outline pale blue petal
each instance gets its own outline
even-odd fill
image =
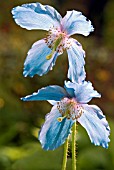
[[[65,89],[59,86],[55,85],[51,86],[49,86],[42,88],[36,92],[31,95],[29,95],[25,97],[22,98],[23,101],[30,101],[45,100],[60,101],[61,99],[65,97],[69,97],[69,95],[65,90]]]
[[[80,103],[87,103],[94,97],[99,98],[102,96],[95,90],[94,89],[91,82],[84,81],[82,84],[75,84],[75,92],[76,100]]]
[[[52,57],[51,59],[47,60],[46,57],[48,55],[53,51],[46,45],[48,44],[46,44],[44,39],[43,39],[41,40],[40,40],[33,44],[32,48],[29,51],[26,59],[24,65],[24,69],[23,74],[25,77],[28,76],[32,77],[36,74],[40,75],[41,77],[44,73],[45,74],[50,70],[52,70],[52,68],[55,64],[56,59],[59,54],[55,52]]]
[[[73,10],[71,11],[67,11],[67,13],[62,20],[62,25],[63,31],[66,31],[69,36],[75,34],[81,34],[85,36],[88,36],[94,29],[92,25],[90,20],[87,20],[85,16],[83,15],[82,14],[82,13],[78,11]]]
[[[78,120],[78,121],[86,130],[89,136],[92,143],[96,145],[100,145],[105,148],[108,148],[108,142],[110,142],[109,136],[110,134],[110,129],[107,121],[105,117],[99,107],[98,107],[94,105],[82,105],[84,109],[84,113],[82,115]]]
[[[85,51],[82,48],[81,44],[77,41],[74,39],[72,39],[70,38],[72,46],[71,45],[69,49],[67,49],[68,57],[69,64],[68,75],[67,75],[70,80],[75,83],[75,82],[80,83],[85,80],[86,75],[84,67],[85,63],[84,59],[85,55]]]
[[[73,124],[73,121],[70,119],[68,119],[64,118],[62,122],[58,122],[57,118],[60,117],[61,117],[61,115],[58,110],[56,104],[52,109],[50,113],[48,114],[47,114],[45,122],[41,129],[40,133],[39,134],[39,139],[41,143],[43,149],[48,150],[53,150],[57,148],[63,144],[67,138],[68,136],[71,132],[71,128]]]
[[[59,103],[59,101],[52,100],[48,100],[48,102],[52,105],[56,105],[58,101]]]
[[[45,9],[47,10],[48,16],[49,14],[54,21],[55,24],[55,21],[59,23],[57,23],[58,25],[58,27],[62,19],[62,17],[58,12],[58,11],[51,6],[47,5],[45,5]]]
[[[85,81],[81,83],[73,83],[69,81],[67,82],[65,82],[65,88],[68,93],[70,87],[72,90],[73,92],[74,90],[74,94],[72,94],[72,97],[76,96],[75,97],[77,102],[82,103],[87,103],[94,97],[98,97],[98,98],[102,96],[97,92],[97,91],[93,89],[92,84],[92,83],[88,81],[88,82]]]
[[[47,5],[43,5],[39,3],[32,3],[28,4],[23,4],[25,5],[15,7],[12,11],[13,17],[16,23],[22,27],[28,29],[28,30],[35,29],[39,29],[48,30],[52,27],[54,26],[56,27],[60,27],[60,21],[62,18],[61,16],[54,8]]]
[[[64,87],[67,92],[70,96],[70,98],[75,98],[75,89],[74,91],[75,87],[75,84],[69,81],[65,81],[64,83]]]

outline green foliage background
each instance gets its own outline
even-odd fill
[[[37,135],[40,128],[44,121],[45,115],[50,111],[51,107],[49,103],[45,102],[21,102],[20,97],[30,94],[40,88],[52,84],[63,86],[67,73],[68,66],[67,55],[66,53],[59,57],[53,70],[43,77],[35,76],[32,79],[28,77],[24,78],[22,74],[24,61],[28,50],[34,42],[46,36],[45,31],[28,31],[17,26],[12,19],[11,9],[16,6],[24,3],[35,2],[31,0],[1,0],[0,3],[0,170],[60,170],[61,168],[63,150],[63,146],[54,151],[43,151],[39,142],[37,139]],[[77,35],[73,36],[83,45],[83,47],[86,52],[86,64],[87,80],[91,80],[94,86],[102,95],[102,99],[93,99],[91,103],[96,104],[102,109],[108,120],[111,128],[110,142],[109,149],[105,149],[92,145],[84,129],[78,124],[77,145],[77,166],[78,170],[114,170],[114,95],[114,81],[113,77],[114,73],[114,52],[113,48],[114,44],[114,22],[113,18],[114,4],[114,0],[109,0],[105,9],[105,22],[102,40],[95,37],[94,33],[88,37],[85,37]],[[47,0],[40,0],[38,1],[44,4],[50,4],[57,8],[64,15],[65,11],[74,7],[75,5],[75,9],[81,10],[86,15],[87,4],[83,1],[71,1],[67,0],[60,8],[55,1]],[[70,144],[69,147],[67,170],[71,170],[71,157]]]

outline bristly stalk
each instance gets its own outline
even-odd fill
[[[62,170],[66,170],[67,159],[68,145],[68,138],[67,138],[64,144],[64,152],[63,159]]]
[[[72,130],[72,170],[76,170],[76,121],[73,125]]]

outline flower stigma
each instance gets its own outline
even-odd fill
[[[46,58],[47,60],[51,59],[53,55],[56,50],[62,39],[62,34],[60,34],[59,38],[55,41],[51,54],[47,55]]]

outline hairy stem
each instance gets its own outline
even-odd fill
[[[68,138],[67,138],[64,144],[64,152],[63,159],[62,170],[66,170],[67,157],[68,147]]]
[[[73,125],[72,130],[72,170],[76,170],[76,121]]]

